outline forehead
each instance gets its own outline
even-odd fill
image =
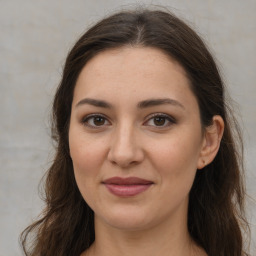
[[[185,96],[194,97],[190,88],[190,84],[183,67],[160,50],[149,47],[122,47],[122,48],[107,50],[98,54],[87,63],[82,70],[78,78],[74,94],[74,100],[83,96],[92,97],[104,97],[108,100],[112,101],[119,97],[120,100],[128,99],[144,100],[145,98],[160,97],[166,97],[167,95],[178,100]]]

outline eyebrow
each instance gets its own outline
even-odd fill
[[[155,106],[169,104],[175,106],[182,107],[180,108],[185,109],[185,107],[178,101],[173,99],[167,98],[164,98],[160,99],[150,99],[143,101],[139,102],[137,106],[139,107],[137,108],[145,108]]]
[[[87,104],[92,105],[97,107],[106,108],[112,108],[112,105],[111,104],[106,102],[106,101],[94,99],[88,98],[84,98],[86,99],[83,99],[76,104],[76,108],[77,107],[81,105]]]
[[[183,109],[185,109],[185,107],[178,101],[173,99],[167,98],[161,98],[159,99],[149,99],[142,101],[137,104],[137,107],[141,109],[143,108],[147,108],[149,107],[162,105],[169,104],[175,106],[177,106]],[[98,107],[104,108],[108,108],[109,109],[113,107],[111,104],[103,100],[94,99],[90,98],[84,98],[76,104],[76,107],[86,104],[92,105]]]

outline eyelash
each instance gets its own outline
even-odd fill
[[[155,126],[151,125],[149,126],[156,127],[159,129],[164,128],[171,126],[171,125],[176,123],[176,120],[172,117],[169,115],[162,113],[155,113],[153,114],[148,117],[147,116],[147,121],[142,124],[144,124],[152,120],[154,123],[154,119],[157,118],[164,118],[165,121],[164,122],[165,125],[161,126],[153,125]],[[168,122],[167,126],[166,123],[166,122]]]
[[[107,120],[108,124],[106,125],[110,125],[111,124],[105,116],[101,114],[91,114],[82,119],[82,124],[90,128],[97,129],[101,128],[105,126],[105,123]],[[152,120],[154,121],[155,118],[164,118],[164,125],[156,126],[158,125],[148,125],[151,127],[157,127],[157,129],[165,128],[171,126],[171,125],[176,123],[176,120],[172,117],[166,114],[160,113],[155,113],[153,114],[148,116],[147,119],[143,124],[144,125]],[[102,118],[104,122],[104,124],[102,125],[96,126],[98,125],[93,125],[89,124],[89,121],[94,119],[95,120],[94,118]],[[166,126],[166,122],[168,122],[168,123]]]
[[[93,119],[98,117],[99,118],[103,118],[105,122],[106,120],[107,122],[107,118],[103,115],[99,114],[92,114],[90,115],[89,115],[82,119],[82,124],[90,128],[97,129],[103,127],[101,126],[91,125],[87,122],[89,122],[89,120],[93,120]],[[109,120],[108,122],[110,123]]]

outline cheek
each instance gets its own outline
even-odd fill
[[[78,131],[74,129],[70,129],[69,138],[70,154],[72,159],[74,171],[75,178],[79,189],[82,195],[86,201],[93,196],[94,190],[93,184],[100,183],[100,170],[104,160],[105,156],[105,150],[101,141],[93,139],[85,135],[82,131]]]
[[[161,183],[165,184],[165,189],[177,187],[177,192],[184,190],[184,192],[191,188],[192,186],[197,168],[197,164],[200,153],[200,139],[196,138],[191,133],[191,136],[180,136],[177,134],[171,138],[164,140],[154,144],[154,147],[152,147],[151,156],[152,162],[158,171],[161,178]],[[185,133],[181,133],[184,135]]]
[[[102,143],[97,143],[97,139],[92,143],[89,138],[86,139],[81,136],[77,136],[76,132],[74,137],[72,133],[70,133],[69,143],[70,145],[70,154],[72,159],[75,179],[78,187],[85,201],[93,208],[94,201],[93,199],[96,194],[95,188],[96,190],[95,184],[100,183],[100,170],[101,164],[104,159],[103,158],[104,153],[103,152]]]
[[[157,163],[163,166],[166,170],[170,168],[175,169],[179,172],[182,171],[179,169],[187,169],[193,168],[191,169],[196,169],[197,163],[200,153],[200,145],[199,140],[195,140],[188,138],[177,136],[172,136],[175,137],[156,143],[152,146],[151,155]]]
[[[104,153],[104,150],[102,141],[96,140],[89,137],[91,136],[85,136],[84,132],[79,129],[71,128],[69,134],[69,141],[70,153],[73,163],[75,169],[75,173],[77,171],[86,173],[90,174],[91,172],[95,171],[95,167],[99,164],[100,164],[102,157]]]

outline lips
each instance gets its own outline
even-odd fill
[[[112,177],[112,178],[104,180],[103,183],[109,191],[113,194],[117,196],[124,197],[128,197],[135,196],[147,190],[154,183],[151,181],[147,180],[136,177],[120,178],[122,177]]]

